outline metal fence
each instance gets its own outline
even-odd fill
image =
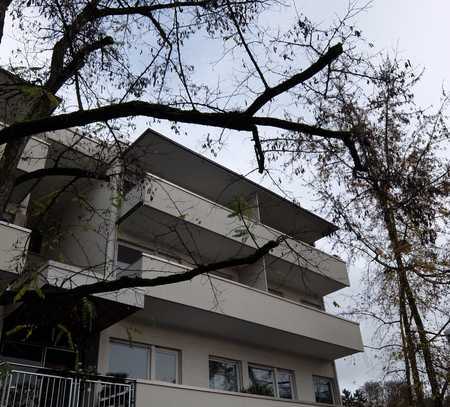
[[[135,391],[135,386],[134,382],[105,377],[97,378],[83,377],[79,375],[58,375],[47,369],[24,366],[12,366],[3,370],[0,380],[0,407],[135,407],[134,397]]]

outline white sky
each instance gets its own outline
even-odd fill
[[[449,85],[450,75],[450,52],[448,48],[450,37],[450,2],[446,0],[375,0],[368,11],[358,16],[356,25],[363,31],[363,35],[375,45],[375,50],[392,52],[397,51],[402,57],[409,58],[413,65],[425,68],[423,80],[417,90],[418,102],[423,105],[438,104],[442,86]],[[381,362],[373,354],[367,353],[337,362],[341,388],[354,388],[369,380],[379,379],[381,375]],[[224,148],[216,159],[222,164],[238,172],[245,174],[256,167],[253,158],[253,148],[249,139],[247,143],[242,143],[242,136],[236,137],[230,136]],[[341,15],[347,6],[347,0],[295,0],[297,9],[316,22],[321,22],[325,25],[337,14]],[[190,127],[189,137],[174,135],[168,126],[162,125],[153,128],[199,152],[206,133],[204,128]],[[301,204],[308,209],[315,209],[317,203],[307,197],[311,195],[307,191],[293,184],[290,191],[298,197]],[[286,15],[286,11],[282,10],[270,17],[275,23],[282,25],[294,15]],[[360,272],[357,266],[353,266],[349,269],[353,290],[357,290]],[[373,329],[364,322],[362,326],[365,343],[370,343],[370,336]],[[341,290],[337,297],[339,302],[345,302],[342,295],[351,295],[352,289]],[[201,58],[204,51],[199,46],[194,58]],[[15,34],[10,31],[5,33],[10,41]],[[6,52],[0,58],[0,62],[5,62]],[[205,76],[210,68],[205,66]],[[252,177],[258,181],[258,176]]]

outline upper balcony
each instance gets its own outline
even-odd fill
[[[112,277],[105,276],[104,272],[100,273],[92,270],[83,270],[82,268],[51,260],[46,260],[39,268],[37,272],[41,281],[41,285],[50,285],[57,288],[64,289],[72,289],[80,286],[93,284],[103,281],[110,281]],[[95,294],[96,297],[106,300],[111,304],[118,303],[136,308],[143,308],[144,302],[144,294],[142,290],[138,289],[123,289],[118,291]]]
[[[237,198],[241,198],[251,201],[257,200],[258,218],[262,223],[296,239],[312,244],[319,239],[329,235],[337,230],[336,226],[302,207],[243,176],[199,154],[152,130],[148,129],[131,145],[124,155],[126,165],[129,169],[135,167],[169,181],[210,200],[226,207]]]
[[[218,276],[202,275],[188,281],[145,289],[146,294],[145,307],[139,314],[143,319],[147,319],[153,323],[170,324],[177,328],[193,330],[210,335],[215,335],[229,339],[280,350],[307,355],[327,360],[332,360],[358,352],[363,350],[361,336],[358,324],[327,313],[318,309],[273,295],[265,291],[253,288]],[[150,278],[188,271],[186,266],[152,255],[143,254],[141,258],[129,268],[128,272]]]
[[[238,216],[230,209],[158,177],[149,174],[146,181],[128,192],[124,201],[120,223],[120,232],[134,237],[144,242],[157,241],[180,252],[188,252],[200,262],[207,260],[211,261],[249,254],[253,249],[279,237],[283,233],[252,219]],[[281,279],[288,275],[293,282],[297,281],[319,295],[325,295],[347,286],[349,282],[345,263],[340,259],[325,253],[308,244],[288,237],[288,239],[270,252],[267,263],[271,265],[269,271],[276,280],[277,273]]]

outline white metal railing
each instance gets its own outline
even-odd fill
[[[89,376],[57,374],[50,370],[38,367],[15,365],[3,365],[0,380],[0,407],[134,407],[135,382],[131,381],[105,377],[97,379],[97,377],[91,379]]]

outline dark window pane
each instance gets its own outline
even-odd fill
[[[280,398],[289,399],[294,399],[294,376],[293,372],[285,370],[278,369],[277,372],[278,394]]]
[[[161,381],[173,383],[177,383],[177,366],[178,352],[171,350],[156,348],[155,353],[155,379]]]
[[[316,401],[322,403],[333,404],[333,390],[332,379],[323,377],[314,376],[313,378],[314,382],[314,386]]]
[[[68,350],[53,348],[47,348],[45,355],[45,367],[56,369],[64,369],[62,370],[71,369],[75,369],[75,362],[76,358],[74,352]]]
[[[238,362],[233,361],[217,360],[209,360],[209,388],[216,389],[228,391],[239,391],[239,373]]]
[[[123,375],[132,378],[141,378],[148,379],[149,363],[149,352],[147,348],[136,345],[114,342],[111,343],[109,366],[109,372],[118,375]]]
[[[118,246],[117,257],[117,262],[125,264],[130,265],[134,263],[140,259],[142,255],[142,252],[138,250],[124,246],[119,244]]]
[[[3,354],[8,357],[18,359],[25,361],[42,362],[43,354],[43,346],[24,343],[19,342],[5,341],[3,347]]]
[[[250,393],[270,396],[274,396],[274,377],[272,368],[261,367],[249,366],[249,376],[251,385],[249,389]]]

